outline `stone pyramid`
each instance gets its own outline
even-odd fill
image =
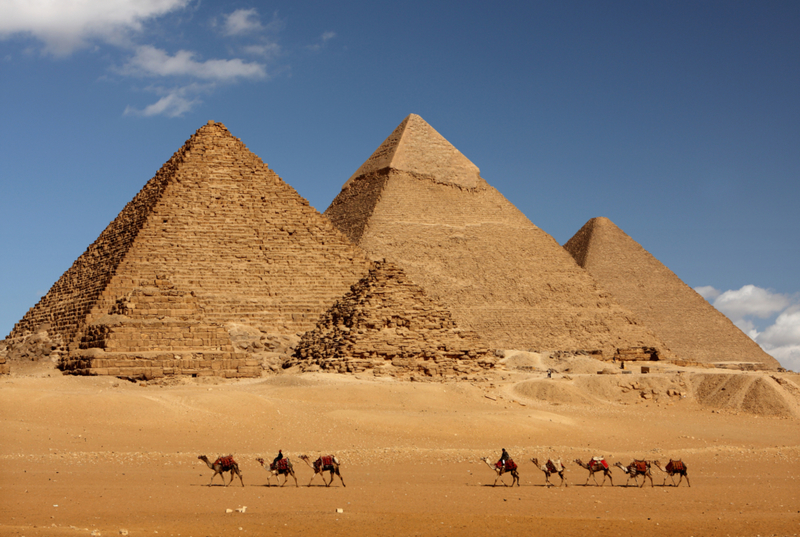
[[[600,350],[608,359],[618,348],[655,347],[667,354],[666,346],[650,331],[637,323],[633,315],[618,305],[556,241],[533,223],[480,176],[480,170],[420,117],[410,114],[346,183],[324,214],[373,259],[386,259],[397,264],[434,299],[446,304],[459,326],[477,332],[491,348],[549,350]]]
[[[629,309],[661,338],[680,359],[701,363],[720,362],[751,362],[769,368],[779,368],[778,362],[764,351],[728,319],[648,252],[607,218],[599,217],[590,220],[563,246],[579,264],[583,267],[624,306]]]
[[[320,315],[366,273],[370,265],[365,255],[221,124],[212,121],[198,130],[170,159],[15,327],[7,339],[20,338],[49,322],[52,332],[70,345],[61,367],[80,373],[127,375],[210,374],[230,376],[260,374],[253,363],[235,352],[225,328],[226,323],[244,323],[273,334],[300,334],[312,328]]]
[[[357,372],[371,369],[375,375],[404,376],[414,374],[431,377],[469,375],[494,367],[497,359],[477,334],[471,331],[459,329],[445,306],[427,296],[421,288],[410,281],[400,268],[386,261],[378,261],[375,266],[320,318],[315,329],[306,333],[297,347],[294,360],[287,362],[286,367],[297,364],[306,370],[322,369],[340,372]]]

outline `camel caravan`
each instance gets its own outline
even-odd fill
[[[678,487],[684,478],[690,487],[686,464],[681,460],[670,460],[666,466],[662,467],[660,462],[641,459],[635,459],[630,463],[624,466],[620,461],[612,465],[621,469],[627,476],[625,487],[629,487],[629,483],[632,478],[637,487],[642,488],[649,478],[652,487],[654,486],[651,468],[654,466],[672,479],[672,485]],[[587,464],[580,459],[575,459],[574,463],[589,471],[587,479],[583,486],[588,486],[589,480],[593,480],[596,486],[603,486],[607,477],[613,488],[612,468],[604,457],[593,456]],[[488,457],[479,459],[495,472],[496,478],[492,486],[496,486],[499,480],[504,486],[510,486],[502,479],[503,475],[507,473],[512,476],[511,486],[520,486],[519,468],[503,448],[501,458],[493,465]],[[545,476],[545,488],[555,486],[550,480],[551,475],[558,475],[561,479],[559,486],[568,486],[565,475],[566,469],[560,459],[548,459],[544,464],[540,464],[538,458],[534,457],[530,459],[537,469],[543,472]],[[598,483],[595,474],[603,473],[603,481]],[[677,485],[674,480],[675,475],[680,476]],[[638,477],[642,477],[642,485],[638,483]],[[666,477],[661,486],[666,486]]]
[[[639,489],[643,487],[648,479],[654,488],[652,468],[656,468],[666,475],[660,486],[666,486],[666,477],[669,476],[674,487],[679,487],[685,477],[688,487],[691,487],[687,472],[687,466],[681,459],[671,460],[664,466],[657,460],[635,459],[627,465],[617,461],[613,466],[617,467],[628,477],[624,486],[628,488],[631,478]],[[330,487],[334,481],[334,476],[338,476],[343,488],[346,486],[340,471],[341,464],[335,455],[321,455],[312,463],[310,457],[304,454],[299,456],[314,472],[307,486],[311,486],[315,478],[319,475],[325,487]],[[521,486],[519,468],[504,448],[499,460],[493,464],[488,456],[480,459],[495,473],[495,480],[491,487],[497,486],[498,481],[506,486]],[[212,486],[215,476],[220,475],[223,485],[227,488],[237,476],[244,488],[243,475],[232,455],[218,457],[213,463],[203,454],[197,457],[215,472],[207,486]],[[280,450],[278,456],[269,464],[261,457],[255,459],[267,472],[267,486],[271,486],[271,478],[275,476],[278,486],[283,487],[291,475],[296,487],[300,487],[292,463]],[[583,486],[588,486],[590,478],[594,481],[595,486],[603,486],[607,477],[613,488],[612,466],[608,464],[604,457],[594,456],[586,464],[580,459],[575,459],[574,463],[587,470],[589,474]],[[537,469],[544,473],[546,489],[554,485],[550,480],[551,475],[558,475],[561,480],[559,487],[568,486],[565,474],[566,468],[559,458],[554,460],[550,458],[540,465],[538,458],[532,457],[531,461]],[[510,485],[503,478],[507,473],[512,477]],[[230,472],[230,481],[225,483],[225,472]],[[598,483],[596,474],[603,474],[603,481]],[[673,480],[676,475],[680,477],[678,483]],[[329,481],[325,477],[325,472],[329,472]],[[283,483],[280,482],[279,476],[284,476]],[[643,480],[639,486],[639,476]]]

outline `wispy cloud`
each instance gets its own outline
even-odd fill
[[[22,35],[32,37],[42,44],[41,51],[64,60],[81,47],[111,45],[123,56],[109,69],[110,73],[129,78],[147,78],[155,80],[154,85],[146,90],[159,96],[157,101],[144,107],[127,106],[123,115],[178,117],[188,112],[208,98],[219,85],[239,83],[245,81],[263,81],[269,78],[267,67],[281,55],[281,49],[275,37],[285,24],[275,11],[269,21],[264,24],[256,8],[239,9],[222,16],[221,22],[210,21],[219,30],[214,37],[227,42],[217,49],[227,51],[229,56],[235,56],[234,50],[258,59],[253,61],[235,57],[219,58],[205,58],[191,46],[175,51],[145,40],[150,36],[160,36],[160,32],[148,32],[150,24],[156,24],[155,19],[196,4],[196,0],[0,0],[0,39]],[[195,35],[188,27],[194,16],[177,23],[184,37]],[[110,58],[115,56],[103,54],[96,57]]]
[[[194,60],[196,56],[194,52],[182,50],[171,56],[165,51],[149,45],[137,47],[135,54],[119,71],[126,75],[177,77],[192,77],[205,80],[226,81],[233,81],[240,78],[260,79],[267,76],[265,65],[258,63],[249,63],[239,59],[221,60],[215,59],[203,61]]]
[[[173,88],[166,88],[156,87],[147,89],[156,94],[162,95],[158,101],[141,109],[138,109],[129,105],[124,111],[124,115],[148,117],[162,115],[169,117],[179,117],[188,112],[196,105],[200,104],[202,101],[199,97],[199,93],[208,92],[214,87],[210,86],[204,86],[196,84]]]
[[[44,43],[43,52],[56,57],[65,57],[96,40],[117,45],[126,41],[130,33],[141,31],[144,22],[185,7],[190,0],[5,0],[0,3],[0,39],[23,35],[30,35]]]
[[[720,291],[712,286],[695,287],[696,291],[730,319],[761,346],[764,350],[775,358],[785,367],[800,372],[800,301],[796,296],[792,297],[752,285],[746,285],[737,290]],[[761,319],[769,321],[772,317],[776,318],[762,330],[757,329],[757,324],[764,324],[756,320]]]
[[[329,41],[337,36],[336,32],[330,31],[326,31],[319,37],[319,42],[306,46],[307,50],[317,51],[322,49],[327,43]]]
[[[249,34],[265,29],[262,25],[258,14],[255,8],[249,9],[239,9],[224,17],[223,29],[223,33],[230,36],[235,35]]]

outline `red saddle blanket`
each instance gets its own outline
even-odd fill
[[[635,460],[634,462],[634,466],[637,473],[644,474],[646,473],[648,468],[647,463],[646,461]]]
[[[232,456],[231,455],[223,457],[218,457],[214,464],[219,464],[222,468],[226,469],[234,467],[236,464]]]
[[[591,462],[595,465],[601,465],[604,469],[608,470],[609,466],[607,462],[604,458],[593,458]]]
[[[270,469],[273,470],[287,470],[288,468],[288,459],[281,459],[280,461],[274,462],[270,465]]]
[[[517,465],[516,464],[513,460],[509,459],[508,459],[505,464],[505,471],[509,471],[517,469]],[[495,466],[499,469],[503,468],[502,462],[498,461]]]
[[[685,466],[681,460],[675,461],[671,460],[666,467],[667,472],[680,472],[685,470]]]
[[[557,473],[557,470],[554,463],[550,460],[548,460],[546,464],[546,466],[547,470],[551,473]]]
[[[333,456],[323,456],[318,459],[322,467],[327,466],[332,466],[333,464]]]

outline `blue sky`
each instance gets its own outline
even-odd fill
[[[418,113],[481,169],[482,176],[562,245],[591,217],[606,215],[691,286],[697,289],[788,367],[800,370],[800,111],[800,3],[794,2],[467,2],[284,2],[168,0],[0,0],[0,245],[0,331],[4,336],[194,131],[210,119],[220,121],[322,212],[344,182],[408,113]]]

